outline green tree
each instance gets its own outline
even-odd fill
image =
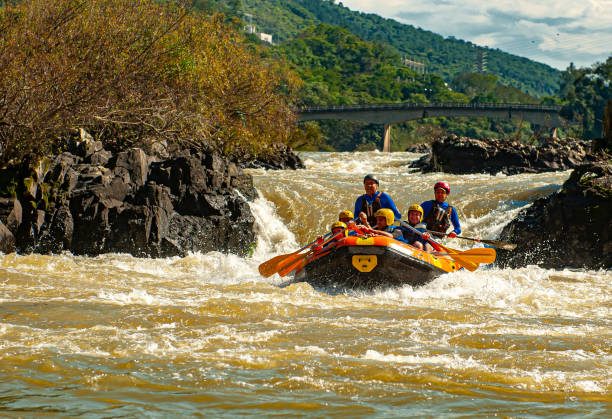
[[[589,68],[576,68],[572,63],[563,74],[560,93],[566,104],[562,110],[561,115],[567,119],[580,122],[582,129],[582,135],[586,140],[602,137],[602,122],[604,118],[604,111],[607,103],[612,97],[612,55],[605,62],[596,64]]]

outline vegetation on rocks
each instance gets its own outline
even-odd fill
[[[197,13],[174,0],[165,2],[130,0],[33,0],[25,2],[3,2],[0,6],[0,167],[18,162],[29,153],[40,155],[62,151],[68,136],[79,128],[86,128],[109,149],[117,151],[135,145],[170,144],[233,155],[263,152],[269,143],[288,140],[293,119],[288,100],[297,80],[275,63],[263,60],[232,26],[224,23],[224,16]]]
[[[564,73],[560,91],[560,95],[566,103],[562,111],[562,116],[571,120],[578,120],[580,124],[579,137],[586,139],[594,139],[602,137],[604,113],[607,104],[612,98],[612,55],[603,63],[597,63],[589,68],[575,68],[572,63]]]

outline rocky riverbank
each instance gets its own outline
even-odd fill
[[[501,266],[520,267],[529,264],[537,264],[546,268],[560,268],[567,267],[596,269],[601,268],[612,269],[612,164],[610,158],[582,165],[573,171],[570,177],[564,184],[561,191],[539,200],[521,212],[518,217],[505,227],[501,235],[502,240],[509,241],[519,245],[513,252],[498,251],[498,262]]]
[[[590,146],[589,142],[570,139],[549,139],[538,146],[528,145],[512,139],[475,139],[450,135],[447,137],[433,142],[431,146],[431,153],[412,163],[411,166],[424,172],[443,172],[455,174],[487,173],[492,174],[502,173],[510,175],[522,173],[534,173],[572,169],[584,163],[596,160],[590,151]]]
[[[21,252],[54,253],[69,251],[77,255],[94,255],[111,252],[122,252],[140,256],[162,257],[180,255],[195,251],[206,252],[215,250],[243,254],[248,253],[255,243],[254,220],[247,202],[256,196],[251,177],[234,163],[217,154],[197,153],[183,150],[163,159],[146,154],[142,149],[135,148],[113,155],[82,130],[79,140],[72,143],[66,152],[40,160],[35,158],[26,159],[21,165],[3,170],[0,174],[0,250],[4,252]]]
[[[290,147],[281,143],[275,143],[270,148],[271,152],[261,156],[254,156],[250,155],[244,156],[235,162],[242,168],[263,168],[269,170],[289,170],[304,169],[305,166],[300,157],[296,155]]]

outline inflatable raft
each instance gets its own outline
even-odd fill
[[[306,281],[317,286],[335,286],[355,288],[369,288],[406,285],[416,286],[425,284],[441,274],[455,272],[463,267],[446,254],[431,254],[399,241],[390,238],[377,236],[365,238],[354,236],[340,238],[331,250],[313,253],[305,262],[304,266],[296,273],[295,279],[299,281]]]

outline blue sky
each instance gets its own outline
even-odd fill
[[[342,4],[350,9],[373,13],[434,32],[446,37],[451,36],[492,48],[498,48],[504,51],[529,58],[563,70],[572,62],[579,67],[589,67],[596,62],[602,62],[612,54],[612,0],[560,0],[552,1],[530,0],[499,0],[493,1],[469,0],[341,0]]]

